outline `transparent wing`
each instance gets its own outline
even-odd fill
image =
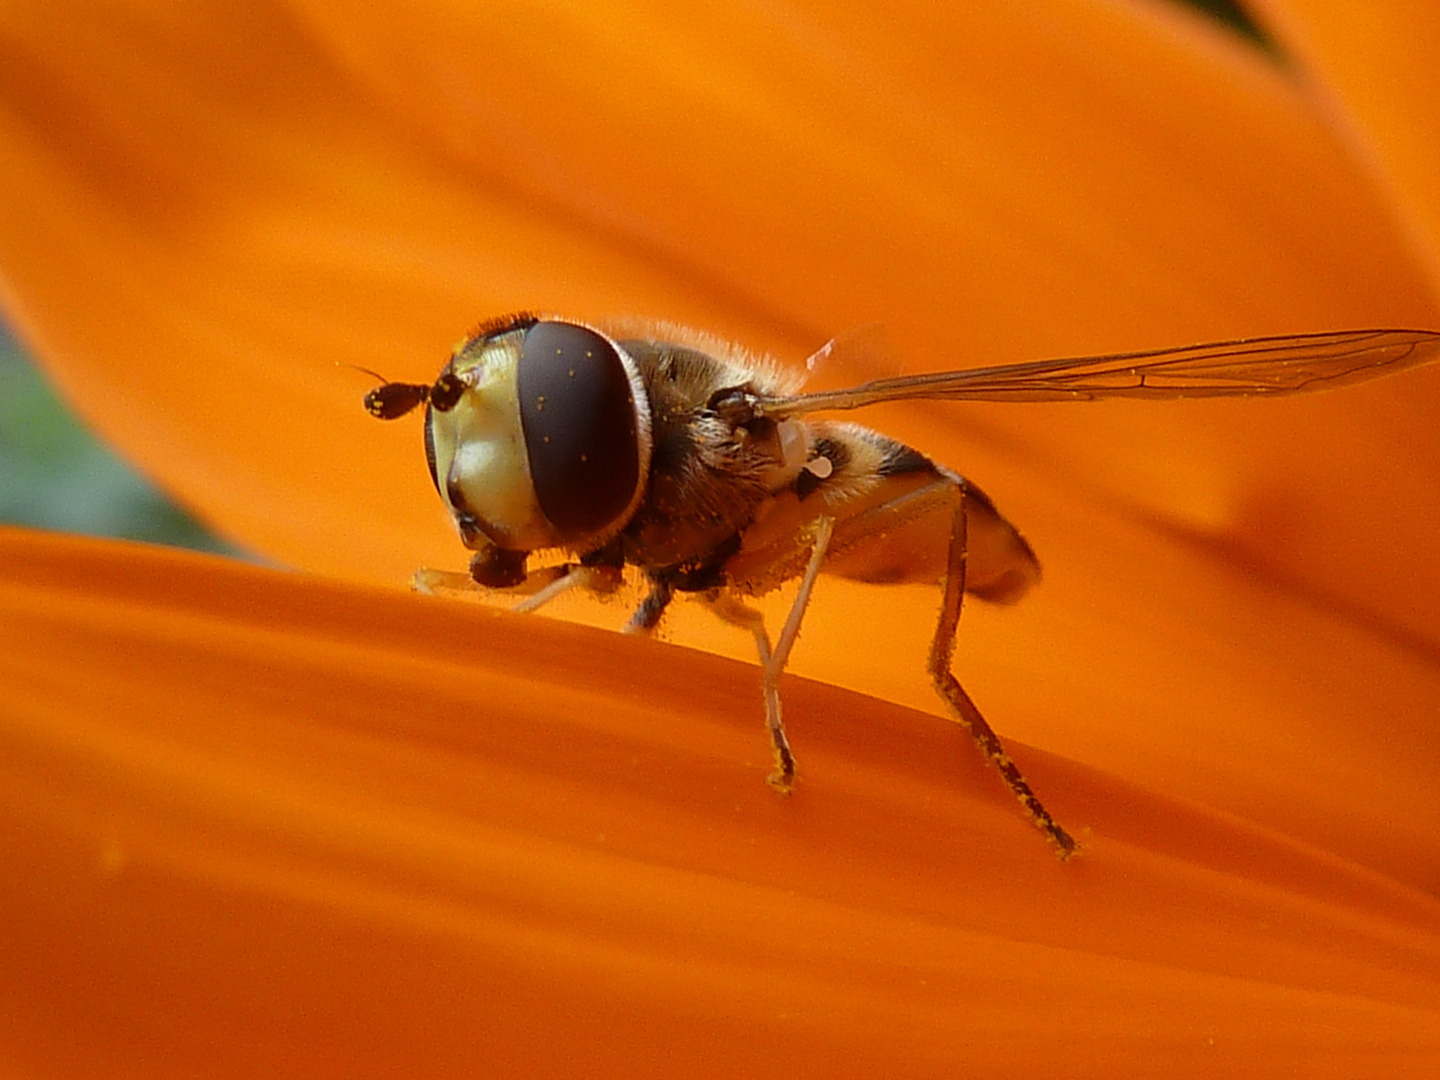
[[[920,399],[969,401],[1032,402],[1134,398],[1157,400],[1200,397],[1259,396],[1315,391],[1357,383],[1440,360],[1440,331],[1377,329],[1246,339],[1144,352],[1049,360],[874,380],[848,389],[775,397],[757,403],[757,413],[777,418],[812,411],[853,409],[883,402]]]

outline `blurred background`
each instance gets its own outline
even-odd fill
[[[243,554],[210,533],[148,481],[93,438],[58,397],[3,323],[4,312],[0,312],[0,522],[34,528],[147,541],[235,555]],[[1233,0],[1168,0],[1196,7],[1268,50],[1269,44]]]
[[[142,540],[232,554],[237,554],[177,507],[153,485],[95,440],[60,400],[5,327],[0,324],[0,522],[42,529]]]

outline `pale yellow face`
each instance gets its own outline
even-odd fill
[[[484,533],[500,547],[529,551],[558,546],[558,537],[538,506],[530,471],[517,396],[517,372],[524,332],[513,332],[482,343],[473,343],[453,360],[453,374],[466,387],[456,405],[448,411],[431,413],[431,426],[436,473],[443,500],[457,517],[466,512],[474,517]]]

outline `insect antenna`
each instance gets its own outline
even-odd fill
[[[371,415],[384,420],[396,419],[409,413],[429,399],[432,389],[429,385],[387,382],[366,393],[364,400],[365,407]]]
[[[404,416],[429,400],[432,390],[430,385],[393,382],[374,370],[353,364],[344,364],[352,369],[380,380],[381,384],[368,392],[364,399],[365,408],[374,417],[385,420],[395,419]]]

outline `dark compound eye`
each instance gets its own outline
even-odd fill
[[[443,495],[438,474],[434,433],[434,409],[427,408],[425,417],[424,430],[424,441],[427,464],[432,482],[437,492]]]
[[[640,454],[636,408],[627,371],[613,344],[592,330],[568,322],[539,322],[526,332],[517,374],[521,419],[536,496],[541,510],[566,541],[577,541],[613,525],[630,505],[639,483]]]

